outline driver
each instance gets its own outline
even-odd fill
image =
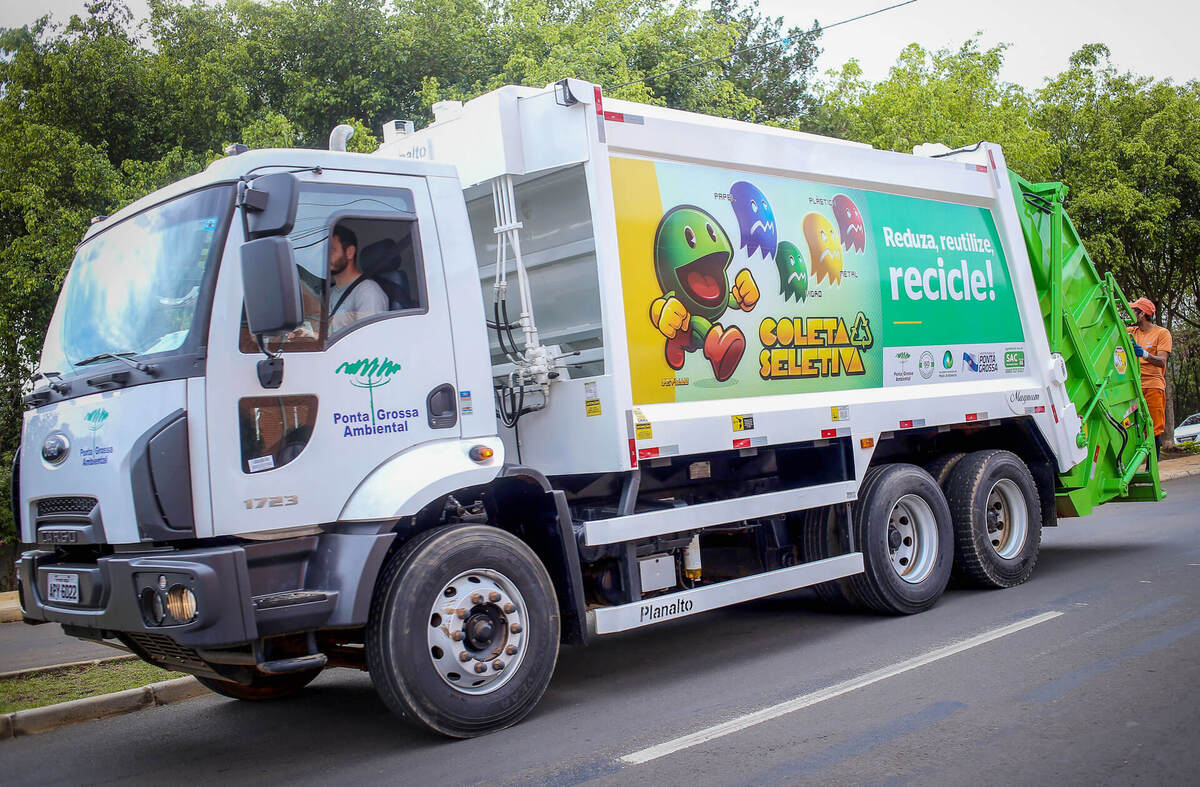
[[[362,274],[357,265],[358,242],[356,234],[342,223],[334,227],[329,239],[329,269],[333,279],[330,289],[330,313],[329,332],[333,334],[348,327],[362,319],[388,310],[388,299],[380,285]]]

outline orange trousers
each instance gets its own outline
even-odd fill
[[[1164,390],[1147,388],[1142,390],[1154,425],[1154,433],[1156,436],[1164,433],[1165,427],[1165,394]]]

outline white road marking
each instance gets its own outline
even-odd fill
[[[931,651],[891,666],[885,667],[794,699],[756,711],[675,739],[631,753],[620,758],[622,764],[642,764],[777,718],[951,656],[1056,618],[1062,615],[1062,611],[1051,611],[1027,618],[1016,622]]]

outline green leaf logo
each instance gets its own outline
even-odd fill
[[[390,382],[394,374],[400,371],[401,365],[386,358],[365,358],[350,362],[343,362],[336,368],[335,373],[345,374],[351,378],[348,382],[354,387],[367,389],[369,393],[371,421],[375,425],[375,410],[373,402],[373,390]]]
[[[101,428],[109,416],[108,411],[102,408],[97,408],[85,414],[84,419],[87,423],[87,427],[90,431],[95,432]]]

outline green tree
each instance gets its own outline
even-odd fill
[[[10,106],[0,104],[0,460],[5,471],[0,476],[0,494],[8,501],[9,470],[17,447],[23,407],[21,399],[40,355],[40,348],[58,291],[76,246],[92,216],[108,212],[115,203],[122,179],[100,148],[87,144],[69,131],[23,120]],[[0,587],[11,586],[4,582],[11,567],[16,534],[9,507],[0,510]]]
[[[736,0],[713,0],[710,7],[713,19],[720,24],[732,24],[738,29],[733,42],[734,50],[742,53],[720,62],[722,77],[759,103],[756,114],[740,118],[744,120],[776,123],[807,116],[813,111],[817,99],[811,88],[816,58],[822,53],[816,43],[821,32],[816,20],[808,31],[796,26],[784,31],[782,17],[771,18],[760,15],[758,0],[744,6]]]
[[[1167,432],[1173,431],[1175,397],[1171,396],[1180,365],[1187,362],[1188,334],[1200,328],[1200,83],[1178,85],[1118,71],[1110,62],[1108,48],[1094,43],[1073,53],[1067,70],[1050,81],[1039,93],[1036,122],[1048,132],[1058,148],[1060,163],[1053,175],[1070,186],[1067,206],[1092,257],[1103,270],[1111,270],[1130,298],[1145,294],[1159,307],[1156,319],[1183,340],[1168,371]]]
[[[1031,180],[1044,180],[1058,167],[1057,151],[1047,131],[1030,125],[1034,100],[1022,87],[998,79],[1007,45],[981,49],[977,38],[968,39],[960,48],[931,52],[914,43],[904,49],[886,79],[876,83],[866,81],[856,60],[829,74],[820,91],[821,106],[811,117],[798,119],[793,127],[869,143],[876,148],[908,152],[921,143],[942,143],[954,148],[970,146],[982,140],[1002,144],[1008,166]]]

